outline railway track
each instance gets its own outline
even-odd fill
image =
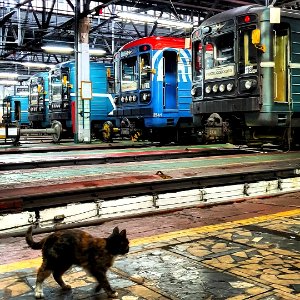
[[[142,149],[139,147],[134,149],[141,149],[141,151],[133,151],[132,148],[126,148],[124,152],[103,152],[103,150],[124,149],[124,148],[93,148],[78,150],[74,151],[70,150],[64,154],[55,154],[52,150],[47,152],[48,157],[50,154],[51,160],[47,159],[42,155],[24,156],[24,162],[19,159],[20,152],[15,159],[12,155],[10,159],[6,157],[4,159],[0,157],[0,165],[2,171],[21,170],[26,169],[47,168],[71,166],[107,164],[112,163],[120,163],[145,161],[161,160],[200,157],[208,157],[222,155],[231,155],[253,153],[254,149],[228,148],[202,148],[192,147],[152,148]],[[101,150],[102,152],[97,153],[97,150]],[[132,149],[127,154],[128,149]]]
[[[180,157],[178,153],[169,153],[170,155],[153,156],[145,153],[145,160],[135,152],[122,160],[118,151],[114,154],[116,158],[100,161],[87,161],[91,164],[82,165],[72,162],[59,168],[45,164],[41,167],[36,165],[31,169],[16,170],[16,164],[12,169],[0,172],[1,183],[0,208],[2,212],[0,216],[0,235],[16,235],[23,234],[24,229],[30,224],[34,224],[42,231],[51,230],[55,227],[74,227],[86,224],[96,224],[115,218],[157,213],[187,207],[213,205],[234,201],[242,201],[256,197],[261,197],[300,190],[300,153],[248,154],[237,152],[233,155],[220,155],[210,157],[204,150],[202,158],[199,153],[189,153],[190,157],[185,156]]]

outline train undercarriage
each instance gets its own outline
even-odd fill
[[[190,118],[181,118],[178,122],[177,126],[163,127],[146,127],[144,123],[144,119],[137,119],[131,120],[125,117],[120,120],[118,127],[112,121],[107,121],[103,124],[101,132],[102,132],[102,140],[106,142],[111,142],[115,138],[129,139],[133,141],[143,140],[144,141],[157,142],[161,144],[175,143],[182,144],[193,142],[195,142],[196,138],[196,132]]]
[[[266,144],[289,149],[293,147],[300,147],[300,126],[247,126],[243,115],[227,115],[225,114],[221,115],[217,113],[213,113],[206,117],[200,116],[198,115],[194,116],[194,124],[201,124],[198,133],[198,142],[203,143],[222,143],[226,142],[239,145],[256,146],[261,146]],[[296,124],[300,122],[298,117],[295,122],[291,121],[290,124]]]

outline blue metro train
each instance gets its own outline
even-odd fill
[[[5,114],[5,119],[10,123],[16,123],[21,128],[26,128],[30,126],[30,122],[28,118],[28,96],[14,95],[8,95],[10,96],[6,96],[3,100],[3,108],[6,108],[6,111],[10,113],[9,114]]]
[[[67,131],[67,136],[72,137],[75,131],[75,100],[76,102],[75,85],[76,76],[75,67],[75,61],[69,61],[57,65],[49,72],[49,118],[51,122],[61,122],[63,130]],[[92,96],[90,109],[91,131],[93,137],[100,137],[103,124],[109,119],[108,114],[114,109],[113,92],[113,86],[111,66],[104,63],[90,62],[90,80],[92,83]]]
[[[117,133],[124,137],[130,137],[133,139],[142,139],[164,143],[172,141],[178,142],[190,138],[193,130],[192,117],[190,110],[191,96],[190,92],[191,86],[191,51],[189,41],[183,38],[161,37],[156,37],[152,36],[133,41],[128,43],[119,49],[114,58],[115,86],[115,101],[116,107],[113,111],[114,120],[105,123],[103,129],[103,136],[105,140],[109,140]]]

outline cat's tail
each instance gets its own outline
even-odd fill
[[[42,249],[43,245],[45,241],[45,238],[37,242],[34,241],[32,235],[33,228],[34,227],[30,226],[27,231],[25,237],[27,243],[30,247],[31,248],[35,250]]]

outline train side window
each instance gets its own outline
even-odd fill
[[[274,67],[274,100],[277,102],[288,102],[288,89],[287,87],[288,83],[287,64],[289,60],[288,47],[289,49],[289,25],[286,23],[282,23],[278,24],[273,24],[273,53],[275,66]]]

